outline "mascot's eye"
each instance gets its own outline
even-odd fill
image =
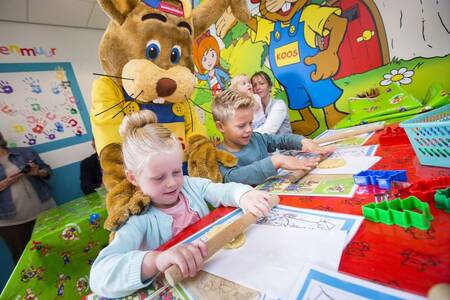
[[[180,46],[177,45],[172,48],[170,56],[170,61],[174,64],[178,63],[181,57],[181,50]]]
[[[160,46],[159,42],[155,40],[151,40],[151,41],[147,43],[146,52],[146,57],[151,60],[154,60],[159,56],[161,47]]]

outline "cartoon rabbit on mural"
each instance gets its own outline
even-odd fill
[[[323,109],[327,128],[331,127],[346,115],[337,109],[335,104],[342,94],[342,90],[334,84],[331,78],[339,69],[340,61],[337,54],[346,30],[347,20],[339,16],[342,11],[338,8],[308,4],[309,0],[250,0],[254,4],[259,3],[259,9],[261,16],[252,17],[246,24],[251,30],[250,36],[253,42],[265,42],[269,48],[269,63],[274,75],[287,93],[290,109],[298,111],[303,120],[291,122],[294,132],[309,135],[318,129],[320,125],[318,121],[311,111],[311,107]],[[236,22],[233,16],[225,13],[216,24],[216,29],[219,36],[224,37],[228,31]],[[321,51],[316,42],[316,37],[329,37],[328,47]]]

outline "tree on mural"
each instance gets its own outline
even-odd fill
[[[335,103],[342,94],[342,90],[335,85],[330,78],[338,71],[340,62],[337,51],[345,33],[346,19],[338,16],[340,8],[325,7],[312,4],[307,5],[307,0],[250,0],[254,4],[259,3],[260,17],[254,17],[246,24],[251,30],[251,37],[254,42],[262,41],[268,45],[270,66],[276,78],[284,88],[288,96],[290,109],[296,110],[300,113],[302,120],[293,122],[292,126],[295,132],[308,135],[319,129],[319,122],[311,111],[311,107],[323,109],[327,127],[331,127],[346,115],[336,109]],[[218,35],[223,38],[235,22],[234,17],[224,14],[220,20],[216,23]],[[328,47],[321,51],[316,43],[316,35],[329,37]]]

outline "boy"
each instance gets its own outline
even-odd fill
[[[213,116],[217,129],[223,134],[224,142],[218,147],[233,154],[238,159],[237,166],[228,169],[220,164],[220,170],[225,182],[237,182],[254,185],[260,184],[269,177],[277,174],[277,169],[282,168],[286,170],[308,170],[317,165],[319,158],[305,159],[299,159],[295,157],[280,154],[268,155],[277,149],[294,150],[300,150],[313,153],[322,154],[334,151],[333,147],[321,147],[313,141],[302,136],[293,134],[281,135],[260,134],[252,130],[254,100],[249,96],[243,93],[231,89],[223,92],[216,96],[212,104],[212,110]]]

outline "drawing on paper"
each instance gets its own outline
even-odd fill
[[[313,196],[344,197],[351,198],[353,195],[356,188],[354,182],[352,175],[343,174],[337,175],[332,175],[310,174],[301,179],[299,182],[293,183],[290,180],[290,173],[285,172],[270,178],[256,188],[270,193],[282,195],[298,195]]]

